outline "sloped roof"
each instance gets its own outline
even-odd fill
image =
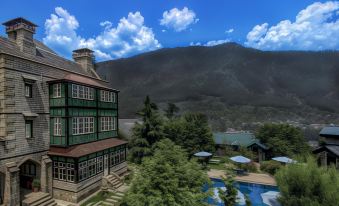
[[[37,55],[33,55],[28,53],[21,52],[19,48],[15,42],[4,37],[0,36],[0,53],[5,53],[11,55],[17,56],[23,58],[25,58],[55,67],[66,70],[67,71],[73,72],[84,75],[94,78],[98,78],[98,76],[93,72],[95,71],[87,72],[81,68],[81,65],[73,61],[68,60],[62,57],[57,55],[56,53],[41,42],[36,40],[34,40],[35,46],[36,44]]]
[[[104,140],[78,145],[72,146],[68,148],[55,147],[51,146],[49,151],[48,154],[51,155],[67,157],[80,157],[107,149],[117,146],[127,144],[127,142],[123,140],[115,138],[110,138]]]
[[[252,143],[255,139],[255,138],[254,134],[247,132],[216,132],[218,133],[213,133],[215,144],[224,145],[232,145],[243,146],[247,146]]]
[[[50,83],[64,81],[64,80],[66,81],[80,83],[86,85],[102,88],[111,90],[118,91],[118,90],[113,89],[108,86],[108,84],[100,81],[100,82],[94,79],[83,76],[82,76],[75,74],[68,74],[63,77],[65,78],[55,80],[47,81]]]
[[[314,154],[316,154],[325,150],[330,152],[339,157],[339,145],[326,145],[319,147],[314,150],[313,151]]]
[[[320,136],[338,136],[339,138],[339,127],[335,126],[332,126],[328,127],[324,127],[320,132]]]
[[[256,139],[248,145],[246,146],[249,147],[255,144],[261,148],[265,150],[266,150],[270,149],[265,145],[261,143],[258,139]]]

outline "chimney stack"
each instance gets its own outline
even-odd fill
[[[94,69],[94,58],[93,51],[87,48],[81,48],[83,49],[78,49],[73,51],[73,55],[72,56],[75,62],[80,64],[83,69],[87,72],[92,72],[90,71]]]
[[[36,50],[33,37],[34,36],[37,25],[21,17],[20,17],[8,21],[2,24],[7,27],[6,28],[6,32],[8,36],[9,39],[15,41],[16,43],[19,47],[22,52],[28,53],[34,55],[36,54]]]

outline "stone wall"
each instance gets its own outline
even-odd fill
[[[74,183],[56,180],[53,180],[53,198],[71,202],[76,203],[82,200],[99,189],[100,189],[102,185],[102,181],[103,173],[101,173],[88,179],[80,182],[78,183]],[[114,172],[119,175],[127,171],[127,162],[122,163],[111,168],[110,167],[111,172]]]
[[[80,201],[92,193],[96,191],[101,187],[102,181],[103,173],[101,173],[79,183],[74,183],[56,180],[53,180],[53,198],[59,199],[67,201],[76,203]]]

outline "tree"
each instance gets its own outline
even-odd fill
[[[165,206],[169,205],[173,206],[190,205],[206,205],[204,200],[210,194],[202,192],[202,186],[208,182],[209,180],[207,175],[195,161],[189,161],[187,155],[181,147],[176,145],[170,139],[164,139],[154,145],[154,155],[149,157],[144,158],[143,162],[141,165],[140,170],[133,182],[131,187],[124,200],[125,204],[132,206],[141,206],[150,205]]]
[[[227,178],[223,178],[223,181],[225,185],[226,189],[227,190],[218,189],[220,199],[223,201],[225,206],[235,206],[236,204],[238,191],[236,187],[234,185],[234,181],[233,177],[229,176]]]
[[[172,119],[174,117],[175,113],[179,112],[180,109],[173,103],[168,103],[167,108],[165,111],[166,115],[166,116],[168,119]]]
[[[310,149],[302,132],[299,128],[286,124],[264,124],[257,132],[256,137],[263,143],[270,147],[272,151],[271,155],[276,156],[291,156],[300,155],[304,156],[309,154]]]
[[[280,169],[276,175],[276,179],[280,190],[280,196],[279,200],[283,206],[289,206],[337,206],[339,202],[339,175],[335,168],[324,168],[318,167],[314,159],[309,157],[307,160],[307,163],[301,164],[290,164]]]
[[[202,151],[215,152],[215,146],[213,136],[210,128],[208,124],[207,117],[200,113],[185,113],[182,117],[177,119],[173,119],[167,122],[164,128],[164,132],[166,137],[170,139],[183,148],[188,152],[189,157],[192,157],[194,153]]]
[[[130,157],[132,162],[140,164],[143,157],[151,154],[151,149],[152,145],[158,141],[163,138],[163,122],[161,117],[158,113],[156,104],[151,102],[149,96],[147,96],[144,102],[144,106],[142,110],[138,113],[142,118],[142,123],[136,123],[133,129],[131,140],[129,145],[130,149]]]

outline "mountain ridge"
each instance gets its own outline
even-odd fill
[[[96,63],[97,73],[110,82],[112,87],[121,90],[121,104],[127,106],[121,107],[121,118],[133,117],[140,106],[144,97],[149,94],[152,99],[163,107],[165,103],[170,102],[176,103],[185,111],[198,111],[206,113],[212,119],[217,119],[218,114],[211,114],[225,111],[232,107],[242,107],[251,106],[261,108],[272,108],[277,111],[289,110],[294,111],[300,109],[310,112],[315,116],[324,115],[330,115],[329,121],[338,122],[339,102],[339,51],[263,51],[247,47],[234,43],[227,43],[211,47],[197,46],[170,48],[166,48],[137,55],[132,57]],[[310,117],[309,122],[320,121],[319,118]],[[294,121],[305,121],[302,114]],[[220,118],[229,121],[225,115],[220,115]],[[322,118],[321,122],[326,122],[326,118]],[[259,117],[260,121],[266,120]],[[280,118],[274,118],[277,122]]]

